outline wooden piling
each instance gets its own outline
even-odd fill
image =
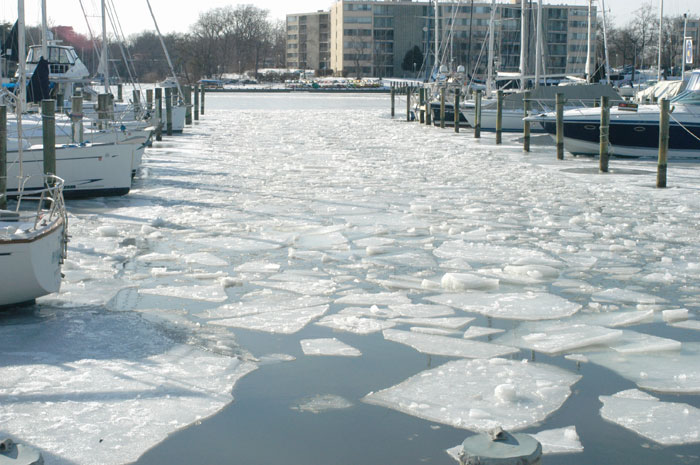
[[[171,88],[165,88],[165,98],[166,106],[165,104],[166,112],[166,134],[171,137],[173,133],[172,130],[172,113],[173,99],[171,94],[172,90]]]
[[[6,192],[7,186],[7,107],[4,105],[0,105],[0,209],[7,209],[7,203]]]
[[[151,112],[153,108],[153,89],[147,89],[146,92],[146,98],[147,112]]]
[[[528,120],[524,120],[523,135],[523,148],[525,152],[530,152],[530,124]],[[530,91],[523,91],[524,118],[527,118],[529,115],[529,107]]]
[[[496,128],[496,144],[498,145],[502,143],[502,126],[503,104],[503,91],[498,89],[497,94],[497,105]]]
[[[412,87],[407,87],[406,90],[406,121],[409,122],[411,121],[411,96],[413,89]]]
[[[199,119],[199,87],[196,85],[194,85],[194,121],[198,121]]]
[[[192,125],[192,86],[187,85],[189,86],[185,86],[184,93],[186,109],[185,123],[188,125]]]
[[[426,118],[425,122],[429,127],[432,123],[433,116],[432,107],[432,97],[431,93],[429,89],[426,89]]]
[[[440,128],[445,128],[445,89],[444,87],[440,89]]]
[[[609,98],[606,96],[602,96],[601,99],[600,136],[599,141],[600,146],[599,149],[599,171],[606,174],[609,170],[609,154],[608,150],[609,144],[609,129],[610,117]]]
[[[395,98],[396,90],[394,84],[393,86],[392,84],[390,94],[391,92],[391,117],[394,118],[395,116]]]
[[[425,94],[425,89],[426,88],[422,87],[419,90],[419,122],[420,124],[424,124],[425,120],[425,107],[426,103]]]
[[[157,120],[156,127],[156,141],[161,141],[162,139],[163,118],[162,101],[163,100],[162,93],[163,88],[155,88],[156,116]]]
[[[43,142],[43,173],[46,174],[56,175],[56,146],[55,141],[56,137],[55,126],[55,111],[56,101],[52,99],[44,99],[41,103]]]
[[[106,128],[108,117],[109,119],[109,110],[108,110],[110,98],[110,94],[99,94],[98,99],[97,114],[99,123],[98,126],[101,130],[102,129]]]
[[[205,87],[203,84],[201,87],[201,100],[200,115],[202,115],[202,117],[205,113]]]
[[[120,102],[124,101],[123,100],[123,86],[122,84],[118,84],[117,88],[118,92],[117,100]]]
[[[60,113],[62,113],[64,106],[64,94],[59,92],[58,94],[57,92],[57,111]]]
[[[670,115],[670,103],[668,99],[662,98],[660,102],[659,139],[659,145],[656,188],[663,188],[667,187],[667,156],[669,141],[669,129],[670,123],[669,119]]]
[[[482,95],[481,90],[477,90],[475,96],[475,119],[474,134],[474,138],[480,138],[481,120],[481,97]]]
[[[140,94],[139,90],[134,89],[132,92],[132,98],[134,110],[134,118],[139,120],[141,109]]]
[[[460,94],[460,90],[458,87],[455,91],[454,104],[453,106],[454,110],[454,127],[455,133],[459,133],[460,129],[460,110],[459,106]]]
[[[564,136],[563,115],[564,101],[564,94],[561,93],[557,93],[555,102],[556,114],[556,134],[555,138],[557,159],[562,161],[564,158],[564,144],[563,140]]]
[[[74,143],[78,143],[82,144],[84,140],[83,117],[83,101],[82,96],[72,96],[70,120],[71,118],[72,142]]]

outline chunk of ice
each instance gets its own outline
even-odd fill
[[[405,324],[426,326],[450,329],[456,330],[462,328],[475,319],[472,317],[452,317],[430,318],[421,318],[418,317],[414,318],[395,318],[393,321],[399,324]]]
[[[516,431],[540,422],[561,406],[571,393],[570,388],[581,377],[559,368],[537,363],[519,362],[501,359],[482,360],[478,359],[453,361],[420,373],[393,387],[369,394],[362,399],[366,402],[390,408],[428,420],[470,430],[484,432],[499,425],[507,430]],[[517,381],[517,398],[516,402],[503,402],[495,397],[496,386]]]
[[[340,298],[335,301],[336,304],[361,305],[401,305],[410,304],[411,300],[403,293],[353,293]]]
[[[427,304],[402,304],[398,305],[389,305],[389,309],[398,317],[419,318],[430,318],[454,315],[454,311],[450,306]]]
[[[299,342],[305,355],[345,356],[355,357],[363,355],[359,350],[347,344],[342,342],[335,338],[322,338],[318,339],[304,339]]]
[[[474,312],[497,318],[524,320],[540,320],[557,319],[574,315],[582,306],[552,294],[537,292],[511,293],[492,293],[472,292],[467,294],[445,294],[426,298],[426,300],[440,304],[449,305],[468,312]]]
[[[338,330],[359,334],[369,334],[393,327],[397,323],[390,321],[378,320],[371,318],[367,318],[348,315],[335,314],[327,316],[315,323],[318,325],[328,327]]]
[[[383,331],[384,338],[390,341],[401,343],[412,347],[420,352],[436,355],[470,358],[481,358],[483,359],[504,356],[518,352],[516,348],[477,341],[439,335],[418,333],[414,332],[388,329]]]
[[[635,390],[626,391],[610,396],[600,396],[599,398],[603,404],[600,415],[605,419],[632,431],[648,439],[663,445],[674,445],[700,443],[700,410],[688,404],[668,402],[662,402],[655,398]]]
[[[208,302],[225,302],[228,298],[222,286],[218,285],[212,285],[210,286],[162,286],[151,288],[139,288],[139,294],[145,294],[169,297],[174,297],[182,299],[196,300]]]
[[[324,395],[318,395],[303,399],[290,407],[293,410],[297,410],[301,412],[307,412],[316,414],[331,410],[336,410],[349,408],[354,405],[348,400],[340,396],[328,394]]]
[[[462,240],[446,241],[432,252],[439,258],[450,259],[460,258],[472,262],[487,264],[501,265],[514,262],[519,260],[538,259],[551,260],[551,258],[539,251],[521,248],[492,245],[476,242],[468,243]]]
[[[700,320],[685,320],[687,321],[682,321],[670,323],[670,326],[678,328],[700,331]]]
[[[496,342],[533,350],[547,354],[558,354],[596,345],[606,345],[621,338],[623,334],[622,330],[610,329],[604,327],[566,322],[555,322],[547,324],[536,324],[525,325],[496,339]]]
[[[325,313],[329,308],[328,304],[319,306],[279,310],[262,313],[249,315],[237,318],[233,318],[211,321],[209,324],[255,330],[273,333],[292,334],[299,331],[312,321]]]
[[[469,339],[496,334],[504,332],[504,330],[497,328],[491,328],[476,326],[471,326],[463,333],[463,338]]]
[[[666,310],[662,311],[662,316],[664,321],[669,322],[674,322],[683,320],[687,320],[688,316],[688,309],[675,309],[673,310]]]
[[[441,286],[445,289],[451,291],[482,290],[494,290],[499,288],[499,281],[496,279],[482,277],[474,274],[458,273],[446,273],[441,280]]]
[[[700,343],[692,342],[683,343],[680,351],[665,351],[656,353],[626,354],[605,352],[588,354],[592,362],[605,367],[636,383],[638,387],[658,392],[694,394],[700,393]]]
[[[649,304],[666,303],[665,299],[654,295],[627,289],[611,288],[596,293],[592,295],[593,300],[601,302],[616,303],[641,304]]]
[[[542,431],[532,436],[542,444],[542,450],[544,455],[555,454],[566,454],[583,452],[584,448],[579,439],[575,426],[566,427]]]

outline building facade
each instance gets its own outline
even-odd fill
[[[328,12],[319,11],[315,13],[293,14],[286,17],[287,40],[286,45],[286,58],[287,68],[308,70],[307,69],[317,70],[325,73],[330,71],[330,16]]]
[[[421,74],[421,69],[403,69],[405,55],[417,46],[424,56],[423,71],[431,69],[435,61],[435,24],[438,24],[439,63],[455,67],[463,64],[469,72],[483,75],[487,67],[487,46],[490,23],[494,24],[494,62],[496,71],[518,72],[520,65],[521,29],[521,0],[496,4],[495,11],[491,12],[491,3],[474,2],[473,7],[462,2],[440,2],[436,17],[434,2],[403,0],[338,0],[332,6],[328,14],[329,28],[329,65],[335,75],[358,77],[413,77]],[[546,75],[584,74],[587,51],[588,9],[580,6],[560,5],[547,5],[543,7],[542,58]],[[301,49],[305,50],[306,63],[312,64],[310,50],[326,42],[312,37],[307,23],[305,44],[299,31],[301,15],[289,15],[287,19],[288,37],[287,49],[288,67],[301,62]],[[534,74],[536,39],[536,2],[523,0],[527,9],[525,23],[528,33],[527,52],[528,74]],[[595,39],[591,53],[591,69],[594,69]],[[596,8],[592,12],[592,30],[595,31]]]

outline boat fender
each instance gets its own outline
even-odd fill
[[[126,127],[123,123],[120,127],[120,129],[122,132],[126,132]]]

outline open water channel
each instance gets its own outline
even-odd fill
[[[30,308],[0,314],[0,432],[41,449],[48,464],[367,464],[456,464],[447,451],[475,432],[498,425],[538,435],[545,447],[544,464],[700,464],[700,347],[697,318],[700,301],[700,164],[671,163],[667,190],[656,190],[653,161],[611,161],[611,174],[598,175],[596,160],[569,157],[557,163],[551,145],[537,145],[525,155],[512,135],[498,148],[490,134],[475,142],[468,129],[459,134],[390,118],[388,95],[207,94],[205,116],[191,128],[148,149],[136,186],[127,197],[70,202],[70,245],[62,291]]]

